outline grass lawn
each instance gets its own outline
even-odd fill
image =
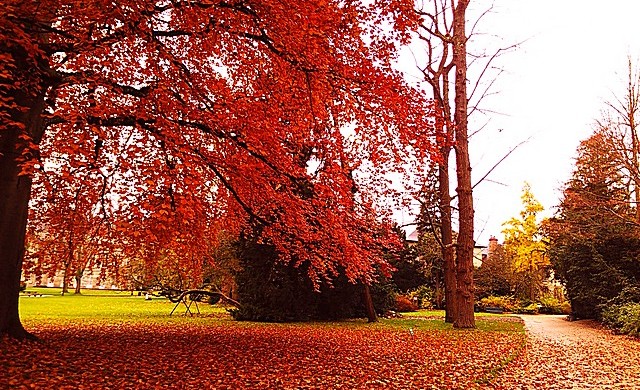
[[[222,307],[200,304],[201,316],[184,316],[184,306],[168,317],[175,304],[157,297],[150,301],[122,292],[95,291],[61,297],[58,289],[44,297],[21,297],[20,308],[24,326],[41,337],[44,342],[23,344],[7,340],[0,342],[0,388],[118,389],[123,388],[229,389],[254,388],[380,388],[411,389],[484,388],[498,370],[523,348],[525,341],[522,323],[510,317],[484,317],[477,320],[477,330],[454,330],[440,319],[432,319],[442,313],[408,315],[400,319],[383,319],[374,325],[362,320],[317,323],[271,324],[233,321]]]
[[[20,313],[23,321],[26,325],[30,323],[71,322],[85,321],[94,322],[165,322],[178,321],[186,311],[186,306],[179,305],[172,317],[168,317],[176,304],[163,297],[151,296],[151,300],[145,300],[144,295],[139,296],[128,291],[106,290],[82,290],[81,294],[75,294],[71,293],[61,296],[59,288],[33,288],[28,291],[36,291],[44,296],[20,296]],[[227,313],[225,308],[202,303],[197,303],[202,316]],[[195,304],[191,306],[191,311],[195,312],[196,308]]]

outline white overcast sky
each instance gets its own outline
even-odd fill
[[[496,36],[494,44],[505,46],[518,42],[525,41],[518,49],[502,57],[497,64],[506,70],[498,79],[494,91],[499,93],[484,102],[483,107],[503,114],[489,114],[489,123],[482,132],[471,139],[471,155],[474,180],[478,179],[513,146],[526,139],[531,139],[520,147],[493,172],[488,181],[479,184],[474,193],[476,214],[476,243],[485,246],[491,234],[502,240],[502,224],[519,213],[522,207],[520,197],[524,181],[529,182],[536,197],[545,207],[545,216],[551,216],[560,200],[562,184],[570,177],[578,143],[592,133],[594,120],[599,117],[606,100],[612,100],[615,94],[623,96],[627,75],[627,57],[640,64],[640,0],[495,0],[493,12],[484,19],[479,31]],[[490,1],[475,0],[469,14],[488,8]],[[405,211],[399,219],[406,224],[412,218]],[[476,117],[474,122],[477,127],[484,122],[484,118]],[[481,49],[469,47],[470,51]]]

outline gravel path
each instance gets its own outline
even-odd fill
[[[640,341],[623,336],[617,336],[599,327],[594,322],[588,321],[569,322],[565,320],[565,316],[534,316],[522,315],[530,340],[526,350],[500,374],[491,387],[498,389],[640,389]]]

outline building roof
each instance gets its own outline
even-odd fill
[[[406,241],[411,242],[418,242],[419,240],[418,232],[419,231],[415,230],[413,232],[406,236]]]

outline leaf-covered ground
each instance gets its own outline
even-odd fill
[[[614,335],[585,321],[569,322],[555,316],[523,316],[529,337],[522,330],[521,320],[505,316],[477,316],[478,330],[456,331],[442,321],[442,312],[420,312],[408,314],[403,319],[383,320],[374,326],[361,321],[301,324],[264,324],[233,322],[224,308],[200,304],[201,317],[167,316],[175,305],[165,299],[154,298],[150,301],[123,292],[87,291],[82,295],[60,295],[43,288],[44,298],[21,298],[21,315],[28,329],[43,339],[42,343],[19,343],[0,339],[0,388],[77,389],[244,389],[325,389],[329,388],[444,389],[640,389],[640,341]],[[184,314],[183,306],[175,314]]]
[[[0,388],[79,389],[151,389],[155,388],[198,389],[316,389],[323,388],[466,389],[487,387],[483,383],[523,345],[525,337],[518,325],[503,327],[503,331],[476,330],[470,331],[434,330],[429,320],[389,321],[374,325],[357,322],[317,324],[267,324],[239,323],[226,320],[202,318],[198,320],[184,318],[180,321],[147,323],[139,322],[92,322],[85,320],[59,325],[35,322],[29,327],[45,342],[22,344],[6,340],[0,342]]]
[[[598,327],[596,323],[588,321],[568,322],[561,316],[523,316],[529,336],[527,348],[516,360],[505,369],[493,383],[494,388],[509,389],[623,389],[627,390],[640,389],[640,340],[614,335],[608,331]]]

